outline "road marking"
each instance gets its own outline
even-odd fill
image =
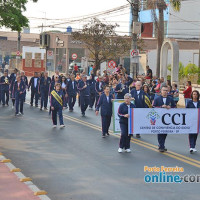
[[[200,161],[196,160],[186,156],[170,151],[169,151],[162,153],[162,154],[175,159],[183,162],[196,167],[199,168],[200,168]],[[91,128],[97,130],[101,132],[102,130],[102,128],[100,126],[96,125],[90,123],[79,119],[65,114],[63,114],[63,118],[67,119],[74,122]],[[131,143],[133,143],[146,148],[149,149],[154,150],[152,151],[158,152],[157,146],[150,143],[146,142],[133,138],[131,139]],[[114,134],[112,130],[109,130],[110,134],[111,135],[115,137],[121,137],[118,135]],[[43,110],[46,112],[49,112],[45,110]],[[28,104],[27,102],[26,104]],[[39,110],[39,107],[38,108]]]

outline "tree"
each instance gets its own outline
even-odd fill
[[[125,54],[130,50],[130,38],[126,37],[123,37],[116,34],[115,29],[118,25],[117,24],[113,25],[109,25],[101,22],[99,19],[95,18],[91,20],[91,22],[83,26],[83,30],[80,32],[76,32],[72,33],[72,35],[75,40],[79,40],[83,42],[85,46],[89,51],[90,53],[89,57],[95,62],[95,66],[96,66],[95,70],[100,69],[100,65],[101,63],[110,59],[114,59],[124,55]]]
[[[164,37],[164,10],[166,10],[167,6],[165,0],[150,0],[149,2],[148,0],[148,5],[152,8],[152,12],[153,18],[155,22],[157,38],[157,57],[156,72],[156,76],[159,77],[160,75],[160,56],[161,48],[163,43]],[[175,11],[180,11],[181,4],[180,0],[170,0],[170,4]],[[156,7],[158,9],[159,15],[158,19],[155,11]]]
[[[21,13],[26,10],[26,5],[28,2],[28,0],[0,0],[0,27],[3,26],[7,27],[5,28],[9,28],[13,31],[17,31],[20,32],[23,26],[24,27],[28,27],[28,19]],[[37,2],[39,0],[32,0],[33,2]]]

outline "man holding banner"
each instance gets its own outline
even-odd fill
[[[163,86],[161,90],[161,96],[159,96],[154,100],[153,107],[158,108],[167,108],[165,109],[175,108],[176,106],[175,102],[174,101],[172,97],[171,99],[171,97],[167,95],[168,91],[168,87],[167,86]],[[158,134],[158,140],[159,146],[158,150],[161,152],[164,152],[168,150],[165,147],[165,142],[167,135],[168,134]]]
[[[124,97],[125,102],[120,105],[118,110],[118,114],[120,118],[119,124],[120,122],[121,136],[119,146],[118,152],[120,153],[124,152],[123,151],[124,148],[126,152],[129,153],[131,152],[130,147],[130,143],[131,135],[128,134],[128,120],[129,116],[128,112],[130,108],[135,108],[135,105],[131,103],[131,96],[128,92]]]

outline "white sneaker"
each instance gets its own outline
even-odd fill
[[[20,113],[19,111],[19,115],[22,115],[21,111]]]
[[[60,125],[60,128],[64,128],[66,126],[64,125]]]
[[[126,149],[125,152],[130,153],[131,151],[131,149]]]
[[[123,151],[122,147],[121,149],[120,147],[118,150],[119,153],[122,153]]]
[[[58,125],[53,125],[52,128],[56,128],[57,126]]]
[[[194,148],[193,147],[193,152],[197,152],[198,151]]]
[[[12,104],[12,109],[14,109],[14,106]]]

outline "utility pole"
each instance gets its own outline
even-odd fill
[[[139,0],[131,0],[131,2],[128,0],[127,0],[131,5],[132,16],[131,29],[132,38],[131,49],[133,50],[137,50],[137,34],[135,33],[133,33],[133,24],[134,22],[138,22],[138,18],[139,6]],[[137,71],[138,63],[133,63],[131,62],[130,65],[130,73],[131,77],[136,78],[137,74]],[[131,58],[130,60],[131,61]]]
[[[21,50],[20,48],[21,38],[21,33],[22,32],[18,31],[17,42],[17,51],[21,53],[20,49]],[[20,57],[18,56],[16,56],[16,68],[19,69],[19,65]]]

